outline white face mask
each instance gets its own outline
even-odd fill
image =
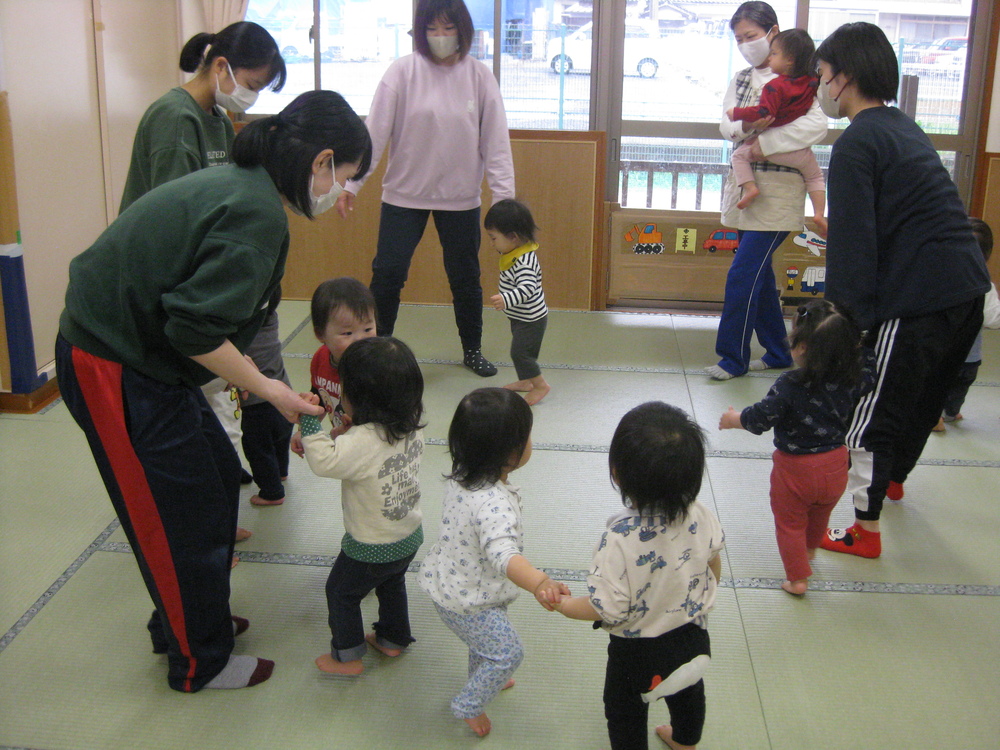
[[[823,112],[830,118],[835,119],[840,119],[844,117],[843,107],[838,100],[843,91],[835,98],[830,95],[829,86],[832,81],[832,79],[826,81],[820,80],[817,90],[817,99]]]
[[[313,188],[314,174],[310,179],[310,187],[311,211],[314,217],[331,209],[336,203],[339,197],[344,192],[344,187],[337,182],[334,174],[334,177],[330,191],[322,196],[316,197],[313,192]],[[331,170],[333,168],[331,162]]]
[[[458,35],[448,36],[433,36],[427,35],[428,44],[434,56],[440,59],[445,59],[459,51],[459,45]]]
[[[219,86],[218,75],[216,79],[215,101],[218,105],[231,112],[242,113],[254,105],[258,97],[258,93],[243,86],[235,79],[232,69],[227,63],[228,73],[234,84],[234,90],[230,93],[223,92]]]
[[[757,67],[763,64],[768,58],[770,51],[770,40],[767,34],[762,37],[738,45],[738,50],[747,62],[753,67]]]

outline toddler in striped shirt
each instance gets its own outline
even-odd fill
[[[510,354],[519,380],[504,386],[508,389],[525,393],[525,400],[530,406],[538,403],[550,390],[537,362],[547,322],[548,311],[541,282],[541,269],[535,252],[538,247],[534,236],[537,229],[530,211],[524,204],[512,199],[504,199],[493,205],[485,216],[484,227],[494,248],[500,255],[499,293],[490,297],[494,308],[505,312],[510,320],[512,339]]]

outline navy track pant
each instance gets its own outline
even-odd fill
[[[229,606],[229,573],[236,527],[240,472],[239,457],[199,389],[162,383],[125,366],[95,356],[73,346],[60,336],[56,345],[57,376],[64,401],[85,434],[114,507],[133,550],[161,626],[157,633],[155,616],[151,626],[154,643],[167,643],[169,686],[185,693],[199,690],[225,667],[233,648],[234,635]]]

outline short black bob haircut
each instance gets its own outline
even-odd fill
[[[973,233],[982,252],[985,260],[989,260],[991,256],[994,242],[993,233],[989,225],[983,220],[979,218],[971,217],[969,218]]]
[[[897,58],[885,34],[879,26],[866,22],[853,22],[841,26],[823,41],[816,51],[815,60],[828,63],[834,76],[842,73],[849,81],[854,83],[859,93],[866,98],[887,103],[896,101],[899,84],[899,74]]]
[[[468,9],[463,0],[418,0],[414,14],[413,29],[413,43],[417,52],[427,59],[435,60],[427,39],[426,29],[428,25],[438,20],[456,25],[460,57],[465,57],[470,51],[474,35],[474,25]]]
[[[734,30],[738,23],[745,20],[753,23],[767,32],[779,24],[776,13],[770,4],[757,0],[751,0],[740,5],[732,17],[730,23],[730,29]]]
[[[624,415],[613,436],[609,453],[611,481],[621,494],[623,504],[636,510],[643,516],[663,515],[670,524],[686,517],[688,507],[695,501],[700,490],[705,466],[705,436],[701,427],[679,408],[657,401],[640,404]]]
[[[499,232],[506,236],[513,234],[526,242],[535,242],[535,233],[538,229],[528,208],[522,203],[513,199],[503,199],[494,204],[487,212],[484,218],[484,229]]]
[[[792,78],[798,78],[804,76],[815,76],[815,62],[813,58],[815,53],[815,45],[807,31],[797,28],[779,32],[772,40],[771,45],[778,48],[785,56],[794,60],[793,69],[787,74]]]
[[[452,458],[452,473],[446,476],[469,490],[481,489],[497,482],[503,473],[519,462],[530,439],[533,417],[531,409],[520,395],[505,388],[492,387],[474,390],[463,398],[456,409],[448,433],[449,452]]]
[[[307,218],[311,218],[310,183],[313,162],[318,154],[325,149],[333,149],[333,166],[360,162],[354,178],[363,177],[370,168],[372,152],[371,138],[363,122],[339,93],[325,90],[312,90],[299,95],[278,114],[249,122],[237,135],[232,148],[232,161],[240,167],[264,167],[280,193]]]
[[[315,335],[321,338],[330,321],[341,307],[346,307],[360,322],[369,320],[376,322],[376,305],[374,297],[369,288],[353,277],[339,277],[322,282],[313,293],[311,301],[311,320]]]
[[[422,399],[424,383],[421,371],[413,353],[405,343],[392,337],[373,337],[354,341],[344,352],[338,364],[343,396],[347,399],[352,410],[351,418],[354,425],[373,423],[382,427],[387,441],[393,445],[423,426],[420,422],[423,412]]]
[[[829,383],[852,386],[859,381],[861,370],[861,331],[846,308],[836,306],[827,299],[816,299],[798,307],[789,336],[789,346],[793,349],[801,344],[806,345],[802,366],[790,374],[808,387],[817,388]]]
[[[238,69],[251,70],[269,66],[269,89],[280,92],[287,80],[286,66],[275,41],[268,31],[256,23],[243,21],[231,24],[215,34],[200,33],[190,38],[181,51],[179,65],[183,72],[194,73],[201,67],[208,67],[217,57],[224,57],[234,71]]]

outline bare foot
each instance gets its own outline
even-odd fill
[[[237,527],[235,538],[235,542],[240,542],[244,541],[252,536],[252,532],[241,527]]]
[[[391,657],[398,657],[403,651],[399,649],[393,649],[384,647],[377,642],[377,637],[375,633],[368,633],[365,637],[366,642],[384,655]]]
[[[484,737],[490,733],[492,727],[491,722],[486,714],[483,713],[478,716],[470,719],[468,718],[464,720],[479,737]]]
[[[541,386],[536,386],[530,391],[529,391],[525,397],[525,401],[529,406],[534,405],[541,401],[549,392],[551,390],[547,383],[546,383]]]
[[[320,656],[315,659],[316,666],[322,671],[333,674],[348,675],[360,675],[363,671],[363,665],[361,659],[345,662],[341,662],[333,658],[332,654],[328,653]]]
[[[233,555],[231,559],[231,563],[230,568],[231,570],[235,568],[240,562],[240,558],[238,556],[234,555]]]
[[[513,678],[510,678],[507,683],[506,683],[502,689],[503,690],[507,690],[515,686],[516,682]]]
[[[786,592],[795,596],[803,596],[806,592],[808,588],[808,583],[807,579],[801,579],[794,581],[787,580],[781,583],[781,588]]]
[[[669,725],[663,725],[656,727],[655,732],[659,738],[673,750],[694,750],[696,746],[681,745],[673,740],[672,735],[672,727]]]
[[[747,182],[740,186],[742,190],[742,197],[736,207],[741,210],[749,206],[759,194],[760,191],[755,182]]]
[[[282,505],[284,501],[284,498],[276,500],[268,500],[264,499],[258,495],[254,495],[248,500],[252,505],[259,506],[275,506]]]
[[[533,385],[530,380],[521,380],[505,385],[503,388],[518,392],[526,392],[531,391],[534,386]]]
[[[932,429],[933,432],[944,432],[946,429],[945,424],[943,418],[939,418],[938,422]]]

